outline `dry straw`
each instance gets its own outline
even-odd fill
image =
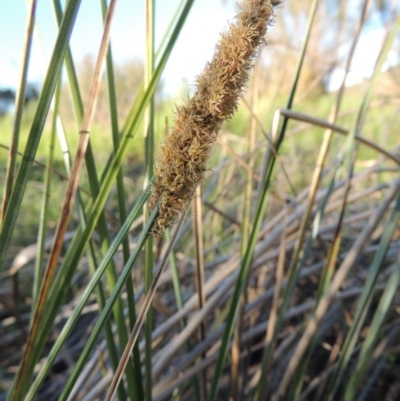
[[[158,161],[155,169],[156,179],[153,186],[150,204],[151,209],[158,203],[159,213],[150,233],[155,236],[161,236],[165,229],[175,222],[180,214],[186,210],[197,186],[203,180],[207,167],[207,163],[218,133],[224,121],[232,117],[237,108],[239,98],[247,79],[258,49],[262,42],[268,25],[272,20],[274,13],[273,7],[279,4],[281,0],[248,0],[239,5],[240,9],[235,22],[221,36],[211,63],[207,63],[202,73],[196,78],[196,91],[185,106],[177,107],[173,126],[167,129],[165,138],[161,144]]]

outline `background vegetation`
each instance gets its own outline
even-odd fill
[[[146,59],[117,64],[108,51],[107,29],[115,2],[110,2],[106,20],[107,1],[99,1],[105,20],[103,51],[75,62],[69,51],[69,34],[79,9],[79,0],[70,0],[63,11],[58,0],[53,2],[60,31],[39,101],[23,105],[26,74],[22,73],[14,114],[0,117],[0,196],[3,201],[0,230],[0,400],[102,400],[119,378],[118,400],[152,400],[396,400],[400,398],[399,355],[400,209],[399,66],[385,64],[389,53],[398,55],[399,5],[389,1],[323,1],[285,2],[276,9],[276,22],[269,30],[236,115],[223,126],[212,155],[208,173],[186,216],[159,240],[147,237],[154,217],[146,207],[154,159],[166,125],[171,125],[175,106],[186,101],[188,88],[172,97],[164,93],[160,77],[194,0],[183,0],[159,50],[154,47],[154,3],[146,1],[148,31]],[[335,72],[349,73],[360,36],[378,24],[385,32],[376,58],[365,59],[373,72],[371,78],[348,88],[339,78],[338,90],[329,90]],[[28,66],[34,18],[27,20],[26,41],[20,64]],[[117,370],[127,345],[133,345],[124,370]],[[96,61],[105,57],[106,68],[96,83]],[[29,9],[34,17],[36,2],[32,1]],[[145,294],[154,296],[149,304]]]

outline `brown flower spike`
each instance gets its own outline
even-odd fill
[[[232,117],[237,108],[239,97],[246,82],[258,49],[263,40],[268,24],[274,16],[273,6],[280,4],[281,0],[245,0],[240,7],[235,23],[230,25],[228,31],[222,34],[211,63],[207,63],[202,73],[196,80],[196,91],[185,106],[177,108],[173,126],[167,129],[165,138],[160,147],[158,162],[155,168],[156,179],[154,183],[150,200],[150,207],[154,208],[158,201],[159,213],[151,231],[152,236],[161,236],[165,229],[177,220],[178,216],[187,209],[197,185],[203,180],[207,167],[207,163],[218,133],[224,121]]]

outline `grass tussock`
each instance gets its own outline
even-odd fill
[[[119,73],[110,51],[107,56],[107,73],[96,82],[102,90],[90,96],[94,120],[84,131],[89,141],[86,152],[79,139],[83,117],[91,110],[83,106],[94,63],[76,62],[67,50],[80,0],[68,0],[64,13],[59,0],[54,1],[60,33],[39,102],[24,108],[16,104],[16,115],[0,116],[0,178],[6,185],[0,186],[1,205],[5,205],[0,226],[0,282],[0,401],[95,401],[100,400],[137,401],[334,401],[399,400],[400,396],[400,351],[397,343],[400,333],[400,149],[398,141],[399,104],[398,67],[384,68],[395,45],[400,25],[399,12],[384,0],[378,9],[365,0],[356,11],[345,2],[304,1],[291,4],[274,0],[244,0],[237,9],[237,16],[219,38],[213,57],[195,80],[195,92],[175,113],[170,127],[163,133],[164,122],[181,95],[166,99],[158,83],[195,0],[183,0],[159,49],[155,49],[153,1],[147,1],[147,59]],[[385,33],[379,51],[367,59],[373,70],[372,78],[352,88],[345,85],[365,27],[380,20]],[[333,92],[326,83],[340,64],[346,72]],[[61,201],[67,192],[74,203],[68,225]],[[27,40],[23,55],[27,56],[35,10],[32,1],[27,26]],[[85,157],[81,178],[71,166],[76,154]],[[55,251],[55,228],[61,223],[68,229],[58,242],[59,258]],[[158,154],[154,182],[150,183],[154,153]],[[101,0],[104,19],[107,14],[107,0]],[[66,189],[73,184],[78,189],[75,197]],[[51,259],[54,277],[45,275]],[[351,45],[346,55],[342,47],[344,40]]]

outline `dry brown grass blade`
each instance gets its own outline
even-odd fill
[[[61,215],[54,238],[53,245],[48,264],[45,271],[42,284],[27,341],[20,368],[21,373],[17,377],[16,388],[21,387],[21,380],[27,380],[23,378],[26,366],[31,366],[35,347],[40,328],[40,324],[43,316],[47,297],[57,265],[68,223],[79,181],[79,178],[89,138],[89,133],[95,111],[98,94],[100,89],[101,73],[109,45],[111,24],[117,0],[112,0],[110,5],[105,23],[103,36],[92,84],[90,95],[85,115],[83,120],[82,127],[78,148],[65,198]]]
[[[296,245],[294,254],[291,261],[291,266],[297,266],[299,256],[305,237],[306,229],[308,225],[311,212],[319,184],[331,141],[332,135],[334,130],[333,126],[329,126],[329,130],[325,133],[322,145],[318,156],[316,165],[311,182],[308,199],[308,205],[302,219],[298,241]],[[354,52],[364,21],[370,0],[366,0],[361,14],[347,62],[345,73],[333,108],[331,114],[329,124],[330,125],[336,121],[337,115],[340,108],[342,98],[345,84],[346,75],[349,69]],[[298,119],[301,115],[290,110],[283,111],[281,108],[280,114],[288,118],[294,118]],[[308,122],[312,121],[313,125],[320,125],[318,120],[314,118],[310,118]],[[328,126],[323,127],[328,129]]]
[[[305,330],[301,338],[291,359],[284,376],[280,384],[277,394],[278,399],[281,399],[294,373],[294,367],[298,365],[299,361],[304,354],[311,340],[334,297],[339,290],[355,261],[360,254],[363,247],[368,240],[388,209],[390,204],[400,189],[400,178],[392,183],[392,187],[386,197],[377,208],[374,212],[371,218],[357,238],[352,247],[343,261],[335,275],[329,288],[321,300],[317,308],[310,318]]]
[[[111,401],[123,376],[126,367],[142,326],[144,322],[147,312],[150,307],[162,273],[168,260],[169,255],[174,245],[177,238],[177,235],[183,223],[185,215],[183,216],[178,223],[166,250],[157,272],[155,273],[150,287],[146,295],[139,313],[136,320],[135,325],[131,333],[127,344],[125,348],[117,369],[114,375],[109,389],[106,396],[105,401]]]
[[[189,322],[187,332],[179,334],[179,338],[169,343],[160,355],[155,364],[154,370],[155,378],[159,375],[175,355],[183,341],[197,329],[206,315],[196,316],[195,320]],[[271,226],[266,230],[272,235],[262,241],[257,249],[253,266],[255,270],[259,265],[267,263],[278,256],[274,244],[282,234],[282,230],[271,230]],[[232,257],[230,261],[218,266],[214,266],[217,272],[212,278],[219,276],[218,280],[211,282],[211,279],[205,284],[208,292],[222,283],[223,279],[234,272],[237,267],[237,257]],[[166,333],[184,316],[194,309],[197,303],[197,297],[192,297],[185,305],[183,310],[163,324],[155,331],[153,339]],[[206,310],[213,311],[222,300],[225,294],[234,283],[235,279],[235,273],[223,284],[224,288],[219,299],[213,299],[213,305],[208,305],[212,297],[212,295],[206,305]],[[372,213],[372,209],[346,218],[345,223],[348,224],[365,220]],[[364,197],[368,197],[375,191],[379,191],[384,187],[374,186],[371,190],[360,193],[353,194],[349,200],[349,204]],[[331,212],[340,207],[340,199],[342,191],[342,185],[338,182],[336,201],[333,198],[332,205],[327,206],[327,211]],[[288,220],[288,226],[293,225],[297,220],[296,214],[303,214],[303,206],[297,211],[291,212],[291,216]],[[297,233],[288,238],[286,252],[291,252]],[[335,229],[335,224],[321,227],[321,232],[324,236]],[[322,191],[316,199],[320,202],[324,197],[326,192]],[[293,232],[296,228],[292,227],[287,232]],[[279,216],[278,220],[282,221],[284,216]]]
[[[201,362],[190,368],[190,363],[194,361],[204,350],[212,347],[217,344],[222,332],[223,327],[219,327],[218,329],[209,335],[204,343],[201,344],[189,354],[185,357],[185,361],[177,366],[160,382],[154,387],[154,400],[160,401],[164,399],[176,388],[182,385],[206,367],[212,366],[216,359],[217,353],[211,353]],[[267,320],[245,331],[242,336],[242,345],[245,345],[255,338],[266,332],[270,323]],[[288,310],[285,320],[300,316],[312,311],[315,305],[315,301],[311,300],[299,305],[297,305]],[[355,298],[362,292],[362,287],[357,288],[352,288],[336,295],[335,300],[339,301]],[[274,360],[280,359],[282,352],[282,347],[275,351]],[[301,276],[305,277],[313,273],[316,269],[309,269]],[[376,287],[378,291],[382,291],[385,286],[385,282]],[[274,287],[270,292],[272,298],[274,291]],[[242,353],[241,358],[245,357],[247,353]],[[250,312],[246,307],[246,315]]]
[[[276,321],[280,304],[280,295],[284,274],[284,269],[286,253],[286,245],[287,237],[286,231],[287,225],[287,213],[285,213],[281,238],[279,250],[279,254],[276,272],[276,276],[275,289],[273,297],[271,309],[268,322],[267,329],[265,335],[264,345],[264,349],[267,349],[273,339],[273,334],[275,329]],[[251,380],[254,385],[260,380],[261,374],[261,366]],[[272,352],[271,357],[269,361],[267,361],[266,377],[269,377],[269,372],[271,367],[272,361]],[[266,380],[264,385],[265,389],[267,385],[267,381]],[[265,390],[263,388],[262,392],[263,394]]]
[[[202,220],[201,190],[199,185],[195,191],[192,202],[194,215],[193,218],[193,225],[194,241],[196,260],[196,272],[198,296],[199,307],[200,311],[204,306],[206,302],[206,297],[204,287],[205,278],[204,265],[203,235]],[[207,400],[207,371],[205,368],[202,372],[202,391],[201,396],[203,401]],[[203,321],[200,326],[200,342],[204,341],[206,337],[206,323]],[[201,359],[205,359],[205,354],[203,354]]]
[[[241,225],[242,224],[233,217],[227,214],[220,210],[214,205],[206,201],[203,201],[203,204],[208,208],[212,210],[228,221],[232,224],[237,226],[240,227]]]
[[[339,134],[346,136],[349,134],[349,130],[342,127],[338,125],[329,123],[325,120],[320,119],[298,112],[286,109],[279,109],[279,111],[282,115],[295,120],[305,122],[317,126],[331,130]],[[400,166],[400,158],[396,155],[378,145],[374,142],[362,136],[355,134],[355,140],[380,153]]]
[[[278,256],[279,248],[275,248],[275,244],[281,236],[283,227],[281,223],[284,219],[284,212],[278,214],[266,224],[259,236],[264,237],[268,232],[268,236],[261,240],[257,246],[254,258],[253,267],[255,269],[262,264]],[[217,268],[215,272],[205,284],[205,289],[208,296],[225,280],[233,273],[234,273],[240,260],[238,252],[229,257],[220,259],[211,264],[209,267]],[[183,309],[166,322],[162,323],[159,327],[155,329],[154,338],[169,330],[185,316],[196,308],[197,304],[197,296],[193,295],[185,304]],[[298,217],[304,213],[305,205],[302,205],[302,199],[308,194],[308,189],[305,189],[296,202],[297,206],[291,213],[287,220],[288,233],[294,233],[298,228]],[[378,184],[365,191],[352,194],[348,200],[349,205],[363,199],[373,196],[374,193],[386,188],[386,185]],[[343,184],[339,181],[335,187],[335,191],[330,199],[333,201],[326,206],[326,213],[331,213],[340,207],[340,199],[342,195]],[[344,220],[348,223],[367,218],[372,213],[372,209],[352,216]],[[316,203],[320,203],[326,195],[326,190],[321,190],[316,198]],[[321,232],[324,234],[333,230],[335,225],[321,226]],[[365,178],[367,175],[364,171],[360,176],[356,176],[353,181],[361,177]],[[288,245],[293,239],[287,239]]]

